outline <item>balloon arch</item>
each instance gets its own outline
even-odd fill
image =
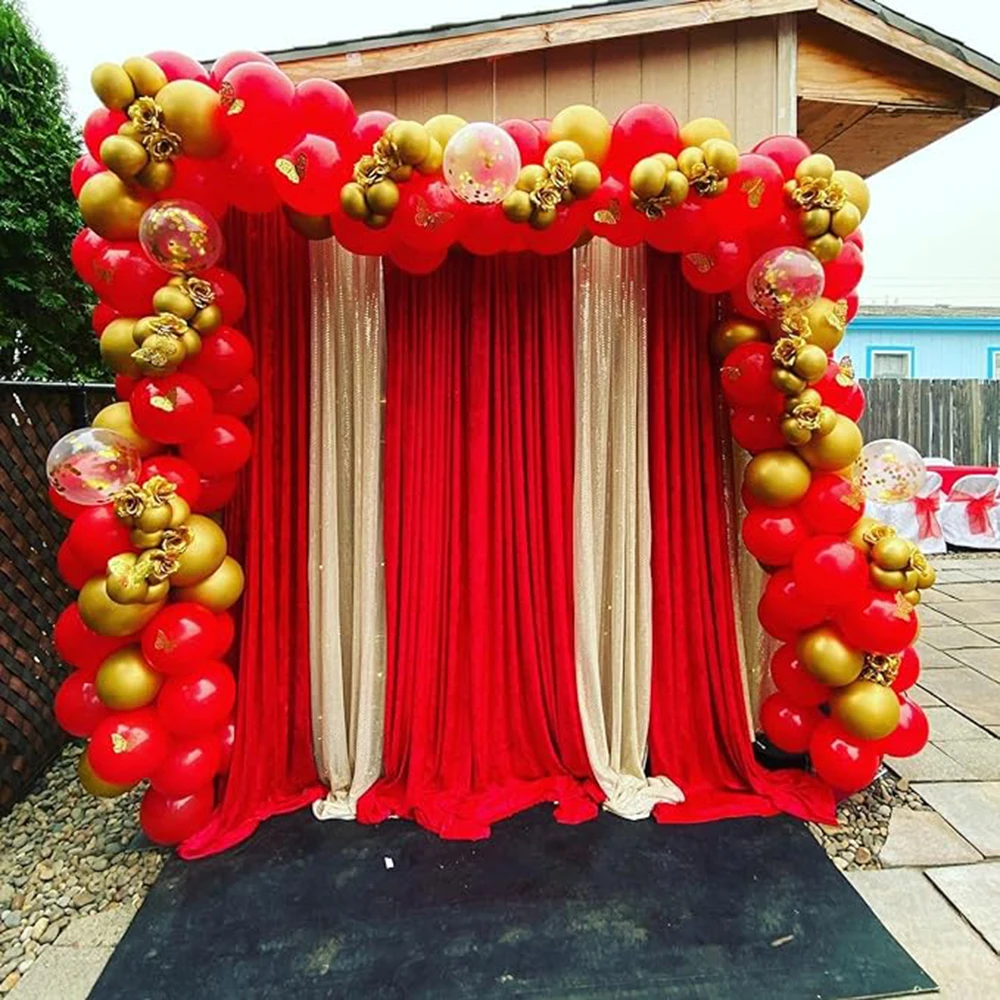
[[[152,840],[174,844],[206,824],[234,742],[235,677],[223,659],[234,637],[230,608],[240,597],[244,577],[213,514],[227,503],[254,444],[244,421],[259,399],[250,343],[237,329],[246,295],[237,278],[215,264],[223,244],[217,220],[231,207],[251,214],[283,209],[291,226],[308,239],[335,238],[354,253],[384,256],[410,272],[429,273],[455,245],[477,254],[508,252],[563,253],[598,235],[621,247],[642,244],[679,255],[687,282],[726,304],[711,336],[735,440],[752,455],[743,481],[744,543],[770,575],[759,608],[760,622],[782,644],[770,664],[776,691],[761,707],[762,728],[773,743],[787,752],[808,752],[815,772],[839,791],[855,791],[873,780],[884,754],[914,754],[927,740],[926,718],[905,693],[918,673],[915,604],[935,577],[917,548],[863,514],[866,494],[913,495],[898,458],[883,449],[866,464],[858,425],[865,401],[848,362],[831,359],[857,306],[868,192],[864,181],[791,136],[775,136],[740,155],[724,123],[703,117],[680,126],[668,110],[649,104],[632,107],[611,124],[594,107],[570,106],[550,120],[468,123],[450,114],[420,124],[374,110],[357,116],[346,91],[326,79],[293,84],[266,56],[233,52],[208,70],[179,53],[160,52],[96,68],[91,79],[101,103],[83,129],[87,150],[72,170],[72,184],[86,226],[73,241],[73,265],[99,296],[92,318],[103,358],[116,373],[117,401],[57,445],[48,461],[52,504],[73,522],[57,560],[63,577],[81,592],[55,627],[55,649],[74,669],[57,693],[56,714],[65,730],[89,740],[79,775],[89,792],[110,797],[148,779],[140,820]]]

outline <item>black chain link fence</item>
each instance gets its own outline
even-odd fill
[[[55,720],[52,707],[56,691],[67,670],[54,653],[50,636],[57,616],[75,595],[57,575],[56,556],[69,525],[48,504],[45,464],[50,447],[68,431],[87,425],[98,410],[115,399],[111,386],[92,385],[0,382],[0,577],[0,815],[6,814],[47,767],[66,739]]]

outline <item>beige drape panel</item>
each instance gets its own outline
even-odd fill
[[[656,803],[683,801],[682,793],[666,776],[645,776],[650,708],[652,639],[651,526],[648,475],[647,390],[645,311],[645,248],[621,249],[597,238],[576,253],[576,457],[574,495],[575,622],[578,693],[583,730],[592,770],[606,797],[605,808],[630,820],[647,817]]]
[[[310,645],[315,754],[320,775],[330,788],[329,796],[313,805],[318,818],[354,818],[357,799],[380,777],[384,712],[385,622],[381,517],[381,410],[384,349],[380,261],[376,258],[355,256],[329,240],[311,244],[312,292],[312,339],[310,479]]]

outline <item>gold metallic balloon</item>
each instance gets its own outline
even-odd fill
[[[702,143],[706,164],[724,177],[729,176],[737,170],[739,165],[739,152],[735,145],[725,139],[717,138],[711,138]]]
[[[688,146],[680,151],[677,158],[679,171],[689,178],[691,177],[696,168],[701,167],[705,162],[704,152],[697,146]]]
[[[586,159],[583,148],[578,143],[568,140],[561,140],[549,146],[543,158],[544,167],[548,168],[556,159],[564,159],[572,166]]]
[[[808,490],[811,482],[811,470],[794,451],[784,449],[761,452],[747,464],[744,480],[751,495],[764,504],[770,506],[785,506],[798,502]]]
[[[198,311],[192,319],[190,325],[201,334],[208,334],[215,330],[222,322],[223,316],[221,308],[216,303],[211,303]]]
[[[455,133],[467,124],[466,120],[452,114],[441,114],[431,118],[425,122],[424,126],[431,137],[438,142],[442,150],[447,146],[448,142]]]
[[[155,193],[162,192],[173,183],[175,172],[173,164],[168,160],[162,161],[150,161],[136,176],[135,181],[145,189]]]
[[[556,209],[538,209],[532,215],[529,223],[533,228],[540,229],[545,229],[552,225],[556,219]]]
[[[864,443],[862,435],[856,423],[839,413],[836,423],[831,433],[821,437],[814,437],[809,443],[800,449],[800,454],[813,468],[823,471],[837,471],[853,464],[860,454]]]
[[[829,434],[836,428],[838,415],[836,411],[827,406],[822,406],[819,411],[818,418],[818,426],[815,433],[820,436],[824,436]]]
[[[781,421],[780,428],[784,437],[788,443],[794,446],[799,446],[808,442],[811,438],[813,432],[809,429],[801,425],[798,420],[791,417],[786,417]]]
[[[185,320],[190,320],[198,310],[193,300],[179,286],[165,285],[155,292],[153,298],[153,307],[157,313],[169,312]]]
[[[136,347],[133,337],[136,319],[121,317],[111,321],[103,330],[100,337],[100,351],[103,361],[116,373],[135,378],[140,376],[140,371],[131,356]]]
[[[913,546],[904,538],[897,536],[891,536],[880,539],[873,547],[871,553],[872,558],[883,570],[900,571],[908,567],[912,556]]]
[[[348,182],[341,188],[340,197],[341,208],[348,217],[357,221],[363,221],[368,214],[368,209],[365,194],[365,189],[359,184],[355,182]]]
[[[665,186],[668,172],[667,168],[661,160],[655,157],[648,157],[638,161],[632,169],[630,176],[630,189],[642,200],[658,197]]]
[[[668,171],[665,186],[661,196],[667,197],[672,206],[680,205],[688,196],[690,185],[688,179],[683,173],[676,169]]]
[[[430,151],[431,136],[426,127],[418,122],[400,119],[393,122],[386,128],[385,134],[395,145],[399,156],[404,164],[415,165],[423,161]]]
[[[186,522],[191,515],[191,511],[190,506],[186,500],[176,493],[168,497],[167,504],[171,511],[171,518],[169,526],[175,528]]]
[[[583,150],[585,158],[599,167],[605,161],[611,142],[612,127],[606,117],[594,107],[580,104],[570,106],[558,112],[552,120],[547,138],[550,143],[569,140],[579,145]]]
[[[244,575],[240,564],[230,556],[226,556],[222,563],[212,575],[191,587],[175,589],[175,594],[178,600],[193,601],[203,604],[216,613],[226,610],[237,602],[242,592],[244,584]]]
[[[680,138],[682,146],[700,146],[710,139],[720,139],[731,142],[732,136],[727,126],[717,118],[703,117],[686,122],[680,129]]]
[[[920,591],[915,589],[904,593],[904,597],[911,605],[915,606],[921,603],[922,597]]]
[[[890,687],[868,680],[856,680],[840,690],[833,692],[830,701],[832,716],[854,735],[865,740],[879,740],[889,735],[899,725],[900,705],[896,694]]]
[[[390,216],[381,214],[372,213],[367,216],[364,221],[371,228],[376,229],[380,229],[385,227],[389,224]]]
[[[878,526],[880,522],[871,517],[862,517],[851,530],[847,533],[847,539],[853,545],[866,553],[870,553],[873,546],[869,542],[865,541],[864,536],[870,531]]]
[[[520,223],[525,223],[529,221],[532,215],[533,209],[529,194],[522,190],[516,189],[503,200],[502,207],[506,218],[513,222]]]
[[[81,619],[93,631],[105,636],[120,637],[131,635],[141,630],[162,608],[165,601],[149,603],[118,604],[108,596],[105,576],[92,577],[85,583],[78,596],[78,607]]]
[[[104,62],[95,67],[91,75],[91,85],[99,100],[108,108],[114,110],[124,110],[136,97],[135,89],[132,81],[124,69],[119,65],[108,62]]]
[[[428,153],[416,166],[421,173],[431,175],[442,172],[443,162],[443,148],[436,138],[431,137],[429,142]]]
[[[148,457],[163,450],[163,446],[159,443],[145,437],[138,432],[132,419],[130,404],[126,401],[120,401],[108,405],[98,412],[92,422],[92,426],[99,427],[114,431],[126,438],[136,449],[143,458]]]
[[[93,771],[86,748],[78,758],[77,775],[82,787],[89,793],[97,797],[106,798],[116,798],[133,788],[135,784],[114,784],[103,780]]]
[[[166,75],[160,66],[151,59],[144,57],[132,57],[123,62],[122,67],[130,78],[138,95],[153,97],[168,83]]]
[[[807,178],[822,179],[829,180],[833,175],[836,168],[833,160],[827,155],[820,153],[815,153],[804,158],[797,166],[795,172],[795,179],[800,182]]]
[[[845,190],[849,202],[856,206],[859,211],[861,220],[866,216],[870,203],[870,193],[866,182],[857,174],[848,170],[836,170],[831,177]]]
[[[830,232],[811,240],[808,245],[809,250],[819,261],[828,262],[834,260],[840,253],[843,247],[843,240],[839,237]]]
[[[169,335],[153,333],[145,338],[141,348],[133,354],[133,358],[143,375],[156,376],[173,373],[186,360],[187,350],[184,341]]]
[[[178,569],[171,575],[171,582],[173,587],[189,587],[211,576],[222,563],[227,551],[227,541],[224,531],[216,522],[203,515],[191,515],[185,523],[191,534],[191,539],[185,551],[177,557]]]
[[[807,384],[805,380],[800,377],[793,372],[780,367],[776,367],[772,370],[771,378],[772,385],[780,391],[790,396],[799,395],[805,390]]]
[[[812,408],[820,408],[822,405],[822,398],[818,390],[807,388],[795,396],[790,396],[785,403],[785,411],[790,414],[799,406],[806,406]]]
[[[808,344],[797,352],[794,367],[795,373],[809,383],[816,382],[825,374],[828,364],[828,358],[826,352],[818,346],[813,344]]]
[[[713,356],[718,360],[722,360],[734,349],[744,343],[757,342],[765,342],[768,338],[766,329],[763,325],[742,317],[734,316],[718,321],[713,328],[710,337],[710,345]]]
[[[163,682],[163,675],[150,666],[143,655],[139,645],[130,645],[116,651],[104,660],[96,674],[95,685],[98,696],[104,705],[113,710],[130,710],[146,706],[154,700]]]
[[[797,645],[798,658],[810,675],[826,685],[840,687],[851,683],[860,675],[864,662],[863,653],[849,646],[835,627],[824,625],[802,634]]]
[[[844,206],[833,214],[830,225],[831,232],[838,237],[845,238],[855,231],[861,223],[861,212],[852,202],[848,201]]]
[[[314,241],[324,240],[332,237],[332,228],[329,215],[309,215],[296,211],[284,205],[284,213],[292,229],[309,240]]]
[[[137,176],[148,163],[148,154],[140,142],[124,136],[115,134],[109,136],[102,141],[100,148],[100,159],[107,168],[124,180],[129,180]]]
[[[669,153],[662,152],[654,154],[654,157],[662,162],[666,168],[668,172],[678,170],[678,166],[677,159]]]
[[[368,209],[374,214],[389,215],[397,208],[400,198],[399,188],[393,181],[386,179],[375,184],[368,188],[365,195]]]
[[[891,591],[911,589],[907,586],[907,573],[885,569],[874,563],[869,566],[869,576],[873,585],[880,589]]]
[[[153,532],[162,531],[170,526],[173,514],[172,508],[166,503],[153,504],[145,507],[135,520],[135,527],[144,532]]]
[[[808,322],[810,331],[808,340],[828,353],[833,351],[841,342],[845,334],[846,304],[842,299],[839,303],[822,296],[805,311],[805,317]]]
[[[181,136],[183,154],[201,158],[213,158],[223,151],[226,145],[227,137],[222,123],[223,115],[219,94],[208,86],[197,81],[180,79],[167,84],[156,94],[156,101],[162,110],[164,123],[168,129]]]
[[[581,198],[591,196],[601,185],[601,173],[596,163],[588,159],[575,164],[572,169],[571,187],[574,194]]]
[[[801,212],[800,219],[802,231],[807,237],[814,238],[821,236],[829,230],[832,217],[830,211],[822,208]]]
[[[937,576],[936,571],[931,565],[927,564],[926,568],[919,571],[918,576],[918,588],[923,589],[932,588],[936,582]]]
[[[99,235],[111,241],[137,241],[140,219],[152,201],[139,189],[130,187],[119,177],[111,171],[105,171],[89,178],[81,188],[78,197],[79,208],[85,223]]]

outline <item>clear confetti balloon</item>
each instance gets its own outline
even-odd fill
[[[825,276],[821,263],[811,252],[798,247],[786,246],[771,250],[761,255],[751,268],[747,278],[747,294],[757,310],[763,315],[773,319],[781,319],[803,311],[815,303],[823,293]]]
[[[899,503],[912,499],[918,494],[926,479],[926,470],[923,459],[918,451],[907,443],[893,439],[881,439],[866,444],[856,462],[855,477],[867,499],[884,503]]]
[[[138,481],[141,467],[141,458],[138,452],[125,437],[108,429],[88,427],[73,431],[61,438],[50,450],[46,465],[47,477],[52,488],[63,497],[77,504],[96,505],[108,502],[114,494],[129,484]]]
[[[149,259],[166,270],[180,274],[188,274],[201,271],[214,265],[222,252],[223,238],[219,225],[212,214],[197,203],[181,200],[169,200],[155,203],[143,214],[139,229],[139,240]]]
[[[519,150],[512,137],[502,129],[490,123],[474,122],[461,127],[446,144],[443,159],[443,170],[446,183],[456,196],[468,203],[490,204],[500,202],[514,189],[521,166]]]

